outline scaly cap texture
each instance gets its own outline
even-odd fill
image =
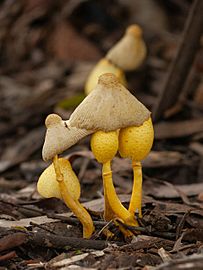
[[[142,37],[142,32],[141,28],[137,25],[136,24],[128,27],[126,31],[124,36],[110,49],[106,56],[106,58],[123,70],[128,71],[133,70],[137,68],[141,65],[144,60],[146,56],[146,46],[144,41]]]
[[[74,127],[78,129],[96,131],[101,130],[107,132],[130,126],[139,126],[150,117],[150,113],[148,109],[140,102],[120,83],[115,75],[110,73],[107,73],[100,76],[97,85],[93,91],[85,98],[75,110],[70,117],[69,122],[70,127]]]

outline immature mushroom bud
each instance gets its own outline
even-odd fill
[[[39,178],[37,186],[38,191],[43,197],[48,198],[54,197],[56,198],[63,199],[65,203],[79,219],[83,226],[83,236],[86,238],[90,238],[94,230],[94,226],[91,218],[89,214],[83,206],[79,203],[80,193],[80,186],[79,181],[73,170],[69,161],[63,158],[58,159],[56,155],[53,164],[46,168]]]
[[[62,200],[62,196],[60,190],[59,185],[56,179],[56,175],[55,171],[54,166],[52,163],[48,168],[46,168],[40,176],[37,185],[37,189],[40,195],[46,198],[49,198],[54,197]],[[69,161],[63,158],[59,158],[58,162],[60,165],[61,172],[63,175],[64,179],[64,183],[69,191],[69,192],[73,199],[78,200],[80,196],[80,185],[77,177],[72,169],[72,168]]]
[[[128,71],[133,70],[139,67],[143,62],[146,56],[146,46],[144,41],[142,37],[142,31],[140,27],[135,24],[128,27],[124,36],[121,40],[110,49],[106,56],[107,59],[109,60],[118,67],[125,71]]]
[[[135,24],[128,27],[125,34],[120,41],[117,42],[109,51],[104,58],[99,61],[88,76],[85,86],[85,90],[86,96],[93,90],[97,83],[99,76],[105,73],[111,73],[115,74],[122,85],[127,86],[127,82],[126,80],[124,71],[129,71],[133,70],[137,68],[141,65],[144,60],[146,56],[146,47],[144,41],[142,37],[142,29],[137,25]]]

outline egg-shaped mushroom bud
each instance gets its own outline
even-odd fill
[[[58,182],[56,178],[56,175],[53,163],[43,171],[38,180],[37,187],[37,189],[40,195],[45,198],[50,198],[54,197],[59,199],[63,199],[60,190]],[[68,191],[74,200],[78,200],[80,197],[80,185],[77,177],[72,169],[71,165],[69,161],[63,158],[59,158],[58,161],[60,168],[62,175],[63,173],[64,180],[64,184],[65,184]]]
[[[148,154],[151,150],[154,138],[154,132],[151,118],[147,119],[141,126],[132,126],[125,128],[121,129],[119,133],[119,151],[121,156],[125,158],[129,158],[132,160],[133,174],[134,174],[133,189],[130,202],[129,210],[132,214],[138,211],[140,217],[142,217],[141,205],[142,197],[142,171],[141,162]]]
[[[123,38],[110,49],[106,56],[106,58],[110,61],[115,65],[125,71],[130,71],[135,69],[139,67],[143,62],[146,56],[146,47],[145,43],[143,39],[142,30],[138,25],[135,24],[128,27]]]
[[[80,186],[79,181],[73,170],[69,161],[63,158],[59,158],[59,160],[56,155],[53,163],[43,172],[39,178],[37,185],[37,189],[40,195],[46,198],[50,198],[53,197],[58,198],[63,200],[69,209],[71,209],[74,214],[78,217],[83,226],[83,237],[90,238],[94,230],[94,226],[91,218],[89,214],[85,208],[81,205],[79,201],[80,195]]]
[[[70,117],[69,122],[70,127],[75,127],[80,129],[93,130],[94,132],[91,141],[91,148],[97,160],[103,164],[103,168],[102,173],[104,185],[105,207],[105,217],[111,218],[114,216],[121,218],[127,225],[137,225],[134,215],[127,210],[120,202],[113,185],[111,168],[110,163],[117,151],[118,133],[119,129],[131,126],[140,126],[150,117],[150,113],[143,104],[136,99],[119,81],[115,75],[111,73],[106,73],[99,77],[98,83],[94,89],[82,102],[75,110]]]
[[[107,59],[104,58],[99,61],[90,73],[86,81],[85,88],[85,94],[88,95],[95,87],[98,81],[99,76],[105,73],[112,73],[117,77],[121,84],[122,84],[127,87],[127,83],[124,72],[119,68],[117,67]]]

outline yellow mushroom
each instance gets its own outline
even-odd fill
[[[49,166],[40,176],[37,185],[37,189],[40,195],[46,198],[50,198],[53,197],[58,198],[63,200],[66,204],[78,218],[81,222],[83,226],[83,237],[87,238],[91,237],[94,228],[92,220],[89,214],[78,201],[80,197],[80,186],[79,181],[73,170],[69,161],[63,158],[59,158],[55,157],[54,163]],[[60,171],[57,171],[58,169],[59,167]]]
[[[128,27],[122,39],[110,49],[106,56],[106,58],[112,62],[115,65],[121,69],[125,71],[129,71],[137,69],[143,62],[146,56],[146,52],[147,52],[145,43],[142,36],[142,29],[137,25],[135,24]]]
[[[116,193],[114,188],[112,179],[111,162],[118,150],[118,133],[115,131],[108,132],[98,131],[92,135],[91,140],[91,148],[94,155],[98,162],[102,163],[103,167],[102,171],[104,191],[105,203],[105,209],[104,216],[106,220],[110,220],[114,218],[114,217],[118,217],[122,219],[126,224],[131,225],[135,225],[137,224],[134,218],[121,203]]]
[[[83,226],[83,236],[86,238],[90,238],[94,230],[94,226],[91,218],[89,214],[83,206],[79,203],[80,191],[80,186],[79,181],[77,177],[73,171],[71,166],[68,160],[62,159],[58,159],[57,154],[61,153],[66,147],[68,145],[74,144],[78,140],[89,132],[78,129],[69,129],[64,121],[62,121],[61,117],[55,114],[50,114],[47,118],[45,122],[47,129],[45,141],[43,148],[43,156],[44,160],[53,159],[53,163],[42,173],[38,181],[37,187],[38,191],[42,196],[47,198],[54,197],[62,199],[65,203],[72,211],[78,218],[81,222]]]
[[[129,71],[137,69],[143,62],[146,56],[146,46],[144,41],[142,37],[142,30],[138,25],[134,24],[129,26],[126,31],[124,36],[107,52],[106,56],[98,62],[89,75],[86,82],[85,87],[85,94],[88,95],[95,87],[97,83],[99,76],[105,73],[113,73],[124,86],[127,86],[127,82],[126,80],[124,71]]]
[[[54,168],[54,164],[53,163],[43,171],[39,178],[37,185],[37,189],[40,195],[44,197],[45,198],[49,198],[54,197],[59,199],[63,199],[60,190],[59,185],[56,179],[56,173]],[[70,194],[74,200],[78,200],[80,196],[80,185],[77,177],[72,169],[69,161],[63,158],[59,158],[58,161],[59,166],[64,178],[64,183]]]
[[[107,59],[103,58],[98,62],[89,75],[86,81],[85,88],[85,94],[88,95],[95,87],[98,81],[99,76],[105,73],[112,73],[115,75],[116,75],[120,82],[121,83],[125,86],[127,86],[127,83],[124,72],[119,68],[117,67]]]
[[[121,129],[119,133],[119,151],[121,156],[125,158],[130,158],[132,161],[133,172],[134,174],[133,189],[132,193],[129,207],[129,211],[133,214],[138,211],[140,217],[142,217],[141,205],[142,195],[142,173],[141,162],[148,154],[151,149],[153,143],[154,137],[154,132],[152,122],[150,117],[148,120],[144,122],[141,126],[133,126]]]
[[[64,121],[58,116],[57,124],[48,125],[43,152],[43,156],[44,160],[52,158],[74,144],[83,137],[93,133],[91,141],[91,148],[97,160],[103,164],[104,197],[105,199],[105,218],[110,219],[116,217],[120,218],[124,223],[137,226],[137,223],[134,214],[127,210],[121,203],[115,191],[113,184],[111,168],[111,161],[115,155],[118,149],[118,130],[133,126],[138,127],[150,118],[150,113],[144,105],[140,102],[122,85],[114,74],[110,73],[107,73],[100,76],[97,84],[94,89],[80,104],[71,115],[69,121]],[[56,138],[54,139],[54,133]],[[51,149],[49,147],[51,143]],[[58,177],[60,178],[60,173]]]
[[[108,218],[116,216],[122,219],[126,224],[137,225],[134,215],[128,211],[124,207],[120,202],[116,194],[113,184],[110,163],[118,149],[117,143],[118,139],[118,131],[119,129],[131,126],[141,126],[150,116],[150,112],[146,109],[144,105],[137,100],[118,80],[116,76],[110,73],[106,73],[99,77],[98,83],[94,89],[83,101],[72,114],[69,120],[70,126],[88,130],[94,130],[91,141],[91,148],[97,160],[103,164],[103,177],[104,185],[105,207],[105,217]]]

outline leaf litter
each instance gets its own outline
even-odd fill
[[[115,225],[104,221],[103,216],[103,194],[100,167],[95,161],[89,149],[89,137],[83,140],[65,153],[79,178],[82,186],[81,202],[92,215],[96,229],[95,233],[90,240],[83,239],[80,223],[69,211],[62,202],[56,199],[42,199],[36,191],[36,180],[47,165],[41,160],[41,149],[45,132],[44,121],[47,114],[57,111],[67,119],[77,102],[76,97],[81,97],[87,75],[96,62],[119,38],[128,24],[134,22],[134,17],[144,28],[145,38],[149,48],[148,59],[140,70],[127,74],[130,89],[136,89],[136,96],[152,110],[162,88],[164,77],[177,49],[177,42],[191,5],[186,1],[170,1],[171,5],[161,4],[157,1],[117,1],[108,2],[100,0],[98,5],[91,1],[64,1],[60,2],[48,1],[5,1],[1,5],[0,18],[2,31],[0,37],[1,46],[0,97],[1,101],[0,116],[0,269],[107,269],[111,268],[140,269],[175,269],[190,264],[190,269],[201,269],[203,262],[203,186],[202,182],[203,172],[202,152],[203,136],[200,84],[195,84],[201,77],[202,71],[199,59],[202,59],[202,50],[197,54],[197,61],[192,65],[195,77],[191,77],[190,84],[194,91],[187,96],[181,109],[168,114],[169,118],[155,123],[155,142],[152,151],[143,163],[144,184],[143,191],[143,218],[139,220],[139,228],[128,228],[136,233],[131,242],[126,242]],[[117,156],[112,164],[116,189],[123,204],[128,206],[132,182],[132,174],[130,161]],[[108,239],[100,232],[109,227],[114,233],[114,238]],[[159,22],[151,24],[146,23],[146,18],[156,17]]]

